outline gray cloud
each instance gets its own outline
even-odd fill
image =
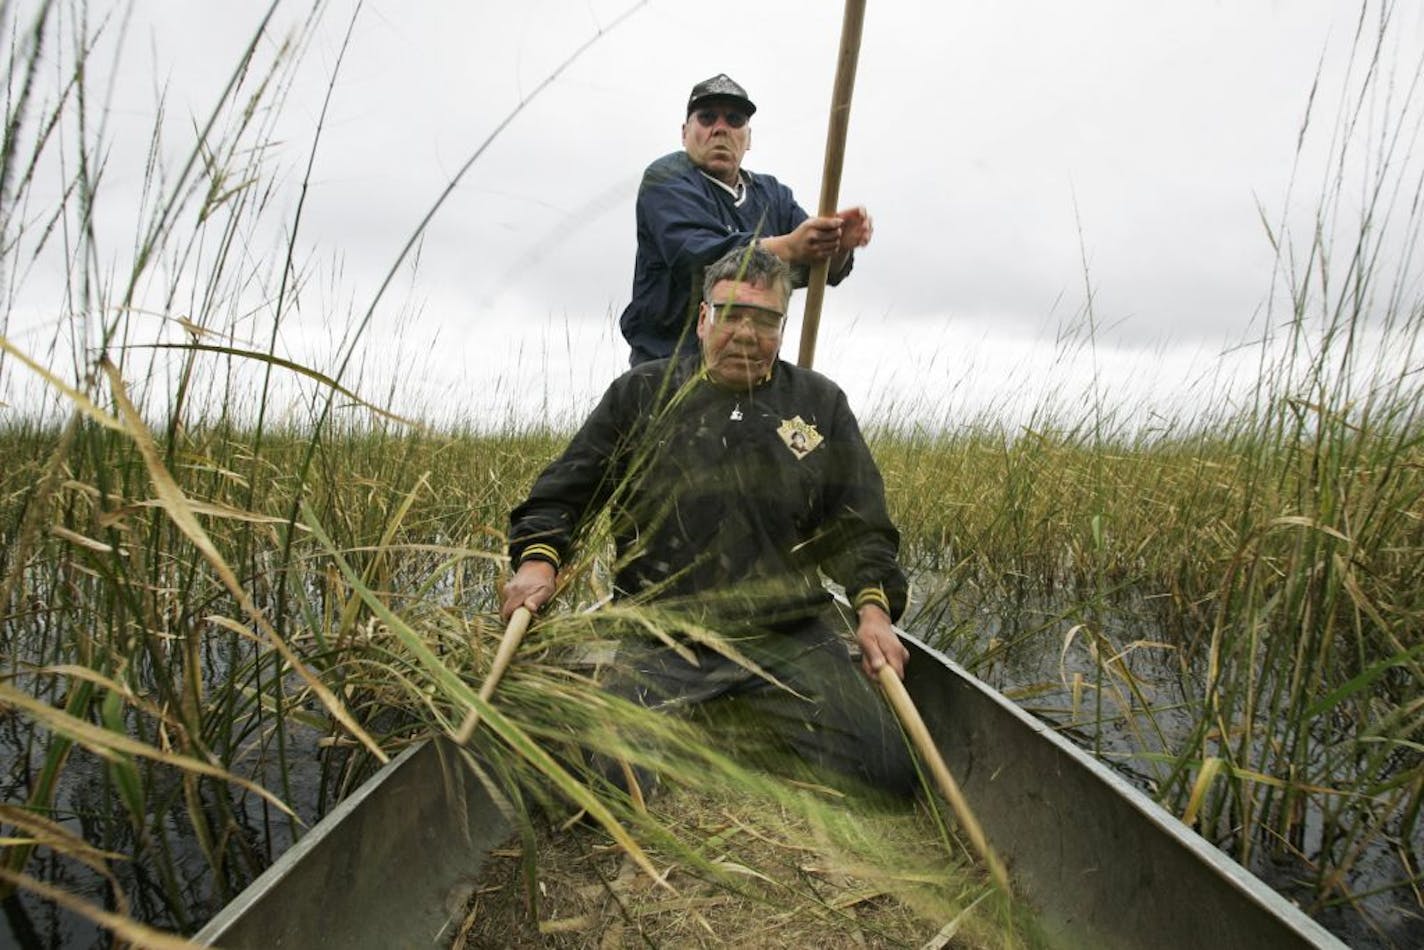
[[[1011,3],[945,6],[885,0],[868,10],[841,195],[872,208],[878,231],[849,282],[829,295],[826,318],[846,327],[947,325],[988,326],[1012,339],[1038,334],[1050,348],[1054,329],[1082,310],[1089,283],[1103,334],[1123,347],[1149,349],[1165,340],[1209,351],[1243,335],[1271,289],[1272,254],[1257,209],[1307,231],[1320,189],[1358,9],[1330,0],[1233,4]],[[595,340],[626,302],[633,256],[633,199],[641,167],[675,147],[687,89],[698,79],[725,70],[745,85],[759,104],[748,165],[789,182],[808,209],[816,204],[840,10],[819,0],[770,4],[732,0],[710,17],[680,4],[654,0],[601,38],[498,137],[439,212],[421,245],[418,271],[401,285],[421,314],[404,332],[426,335],[454,355],[466,340],[557,320],[587,323]],[[575,49],[629,8],[627,2],[548,0],[518,4],[414,4],[372,0],[359,14],[318,153],[298,250],[313,261],[339,260],[358,312],[432,203],[493,129]],[[106,225],[122,234],[122,204],[136,199],[156,83],[168,82],[170,141],[179,145],[212,101],[256,22],[255,7],[154,0],[137,5],[115,96],[113,192]],[[297,74],[265,166],[282,177],[289,210],[353,3],[333,3]],[[1412,7],[1394,17],[1392,61],[1413,70],[1424,48],[1424,11]],[[1316,131],[1300,158],[1294,205],[1286,203],[1299,126],[1321,62]],[[295,4],[278,10],[278,37],[308,12]]]

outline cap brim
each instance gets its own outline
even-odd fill
[[[756,107],[749,99],[725,93],[713,93],[690,100],[688,104],[687,113],[689,115],[704,104],[717,101],[735,103],[750,117],[756,112]]]

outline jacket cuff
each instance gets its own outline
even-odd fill
[[[853,608],[858,611],[861,607],[872,604],[881,608],[889,615],[893,616],[888,596],[880,585],[876,585],[863,588],[856,594],[853,600]]]
[[[535,543],[527,546],[520,554],[519,561],[520,566],[531,560],[543,561],[551,565],[557,570],[561,565],[561,561],[558,551],[550,545],[542,543]]]

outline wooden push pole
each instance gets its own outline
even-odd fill
[[[830,216],[836,213],[844,159],[844,153],[865,9],[865,0],[846,0],[838,59],[830,114],[818,216]],[[798,361],[798,366],[812,368],[821,310],[829,271],[829,261],[816,264],[809,273]]]
[[[1007,894],[1011,888],[1005,867],[985,838],[982,828],[970,809],[903,683],[893,669],[887,665],[879,670],[878,679],[887,699],[919,754],[925,762],[976,852],[986,865],[993,880]],[[836,213],[853,90],[864,16],[865,0],[846,0],[829,124],[818,215],[827,216]],[[809,278],[798,360],[799,367],[812,369],[821,308],[828,276],[829,262],[823,262],[812,268]]]

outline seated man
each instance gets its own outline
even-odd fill
[[[511,516],[510,557],[517,570],[504,589],[502,611],[507,619],[521,604],[536,612],[549,600],[579,525],[608,506],[617,550],[615,597],[672,608],[737,638],[736,648],[766,671],[776,684],[703,645],[688,645],[695,663],[659,641],[621,646],[611,689],[651,707],[681,708],[730,698],[811,767],[844,773],[875,789],[898,795],[912,792],[915,774],[899,727],[868,679],[887,663],[901,676],[909,654],[890,625],[905,607],[907,582],[897,563],[899,536],[887,513],[882,480],[842,391],[825,377],[777,359],[791,282],[786,264],[763,246],[736,248],[707,268],[697,326],[701,354],[643,364],[615,380],[561,457],[547,467]],[[863,677],[825,614],[830,598],[820,579],[820,570],[845,587],[857,615]]]
[[[722,73],[692,87],[681,132],[683,149],[656,160],[645,170],[636,201],[637,246],[631,300],[620,317],[620,327],[631,348],[630,366],[676,354],[695,354],[699,345],[692,328],[702,282],[701,269],[731,249],[755,240],[793,266],[795,286],[805,286],[810,265],[828,261],[828,283],[836,286],[851,270],[854,249],[869,244],[873,225],[865,207],[851,207],[827,216],[808,217],[789,189],[772,176],[743,169],[741,162],[751,143],[750,119],[756,109],[743,88]]]

